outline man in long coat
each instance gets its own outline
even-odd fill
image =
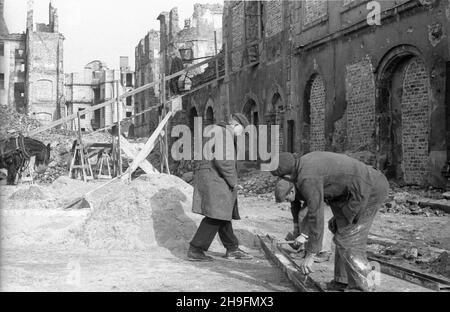
[[[226,250],[225,258],[242,259],[252,259],[249,255],[240,249],[238,240],[233,232],[232,224],[231,220],[240,220],[237,198],[237,193],[240,188],[238,184],[238,177],[236,155],[234,152],[230,160],[226,157],[227,151],[225,150],[220,160],[214,157],[210,160],[197,161],[194,177],[193,212],[205,216],[191,242],[188,253],[188,259],[192,261],[212,261],[212,257],[206,255],[204,252],[208,250],[217,233]],[[227,135],[232,137],[234,142],[235,137],[243,134],[245,128],[249,123],[246,117],[241,114],[233,114],[228,123],[220,123],[216,125],[222,133],[224,141]]]
[[[389,187],[386,177],[378,170],[346,155],[327,152],[313,152],[296,159],[291,153],[281,153],[279,159],[279,166],[272,174],[293,182],[300,195],[306,202],[308,208],[307,219],[309,226],[309,236],[306,246],[307,253],[300,266],[303,273],[307,274],[311,273],[315,254],[320,251],[320,245],[324,232],[324,203],[330,204],[334,217],[329,221],[329,228],[334,234],[334,241],[336,245],[334,282],[343,286],[350,290],[372,291],[375,287],[373,278],[372,267],[366,258],[366,248],[368,235],[373,221],[377,212],[387,196]]]

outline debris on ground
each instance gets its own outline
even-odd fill
[[[422,207],[418,205],[422,197],[419,195],[415,194],[405,191],[398,191],[398,188],[397,191],[391,190],[388,197],[380,210],[381,213],[389,213],[409,215],[419,215],[429,217],[436,216],[441,217],[447,215],[444,211],[437,209],[433,209],[430,207]]]
[[[243,190],[239,193],[247,197],[252,196],[257,197],[261,199],[267,199],[271,200],[274,199],[274,190],[279,178],[273,176],[268,172],[257,172],[253,171],[253,172],[244,173],[240,178],[240,182],[243,188]]]
[[[35,119],[31,118],[24,114],[21,114],[5,105],[0,105],[0,139],[4,139],[14,134],[23,133],[39,128],[41,126],[40,122]]]
[[[440,256],[430,263],[430,267],[432,272],[445,276],[445,277],[450,278],[450,256],[449,252],[443,252]]]

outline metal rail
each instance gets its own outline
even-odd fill
[[[450,281],[445,279],[440,278],[416,271],[411,269],[405,268],[382,259],[375,254],[371,252],[368,252],[368,260],[376,262],[380,264],[380,268],[382,273],[395,277],[426,288],[437,291],[450,291]]]

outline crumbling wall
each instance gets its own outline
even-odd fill
[[[324,83],[323,79],[320,75],[316,75],[313,80],[311,84],[310,100],[311,114],[311,120],[310,143],[310,147],[311,151],[321,151],[325,149],[325,106],[326,92]]]
[[[245,40],[244,33],[244,23],[245,19],[244,12],[245,12],[244,7],[244,2],[237,2],[231,9],[231,43],[232,41],[231,49],[237,49],[244,44]],[[242,65],[243,55],[242,50],[237,50],[232,52],[231,57],[231,65],[232,71],[238,71]]]
[[[371,146],[373,143],[373,139],[375,123],[375,85],[373,71],[373,67],[369,55],[361,60],[346,65],[346,94],[347,106],[348,150],[357,150],[363,146]]]
[[[267,1],[264,6],[265,10],[266,23],[265,24],[265,33],[266,37],[271,37],[276,34],[283,30],[282,1]]]
[[[309,26],[313,24],[323,18],[327,16],[327,0],[306,0],[304,4],[304,24],[305,26]]]
[[[415,184],[423,184],[426,176],[429,171],[429,146],[428,142],[429,138],[430,128],[429,120],[430,116],[430,110],[429,103],[430,99],[429,88],[429,80],[424,63],[418,58],[414,58],[408,65],[405,72],[403,85],[404,91],[402,99],[402,139],[403,157],[404,179],[406,183]]]

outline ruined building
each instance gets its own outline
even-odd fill
[[[161,71],[164,70],[166,75],[170,74],[214,56],[216,52],[216,44],[219,51],[222,46],[222,20],[223,6],[218,4],[195,4],[192,17],[184,21],[184,26],[180,27],[177,7],[168,12],[162,12],[158,17],[160,24],[160,31],[151,30],[140,42],[136,49],[136,87],[161,79]],[[166,86],[167,97],[190,89],[193,83],[193,79],[205,71],[205,66],[189,72]],[[156,87],[135,96],[135,114],[157,105],[160,101],[159,87]],[[150,112],[135,118],[135,130],[137,135],[146,136],[158,125],[157,112]],[[187,122],[188,111],[184,110],[171,122],[176,124]],[[183,107],[187,108],[190,99],[185,98]]]
[[[9,106],[23,113],[26,105],[25,90],[25,68],[26,63],[25,50],[26,34],[10,34],[4,19],[4,0],[0,0],[0,104]]]
[[[120,57],[120,70],[109,69],[104,62],[97,60],[91,62],[87,64],[82,72],[66,74],[65,83],[66,110],[68,114],[73,114],[86,109],[94,105],[102,103],[133,90],[134,86],[134,72],[130,70],[128,63],[128,57]],[[110,126],[118,121],[118,117],[122,120],[127,117],[132,117],[134,106],[133,97],[127,97],[127,100],[121,101],[119,106],[120,112],[118,116],[118,110],[116,105],[107,106],[80,117],[81,121],[80,123],[82,131],[93,131]],[[78,129],[77,121],[72,123],[72,129]]]
[[[281,150],[304,153],[309,151],[326,150],[365,156],[365,161],[383,170],[389,177],[408,184],[444,186],[445,181],[442,171],[450,156],[449,118],[450,88],[450,2],[437,0],[423,1],[416,0],[378,1],[352,0],[329,1],[323,0],[305,0],[301,1],[226,1],[224,11],[224,37],[230,74],[229,99],[223,97],[225,85],[218,85],[218,89],[199,95],[191,106],[196,108],[198,115],[206,116],[208,104],[216,111],[244,112],[254,124],[279,124],[281,129],[280,140]],[[377,4],[380,5],[380,24],[376,19]]]
[[[34,25],[32,1],[29,5],[27,15],[27,26],[25,34],[9,34],[3,19],[3,7],[4,1],[0,1],[2,23],[0,37],[0,96],[1,104],[10,106],[18,111],[34,117],[44,123],[58,119],[65,114],[63,104],[64,100],[63,47],[64,36],[58,32],[58,16],[57,11],[50,1],[49,8],[49,24],[41,23]]]

